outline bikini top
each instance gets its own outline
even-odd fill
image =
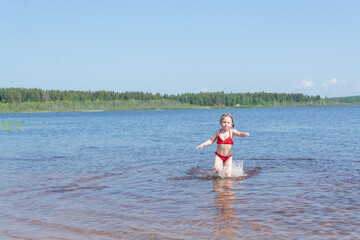
[[[229,144],[233,145],[233,139],[232,141],[230,130],[229,131],[229,137],[227,139],[223,140],[220,138],[220,135],[221,129],[220,129],[217,140],[217,144]]]

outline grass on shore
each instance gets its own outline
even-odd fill
[[[225,106],[202,106],[180,103],[179,101],[163,100],[142,101],[140,100],[115,100],[111,101],[102,101],[70,102],[65,101],[59,102],[36,102],[14,103],[0,103],[0,113],[14,113],[37,112],[70,112],[93,111],[116,111],[139,110],[155,110],[159,109],[163,110],[172,109],[198,109],[221,108],[236,108],[234,107],[245,108],[270,107],[291,107],[314,106],[345,105],[347,104],[331,103],[325,104],[324,102],[316,103],[310,102],[298,103],[300,102],[272,103],[268,103],[261,105],[240,105],[223,107]]]
[[[99,101],[91,102],[93,101],[79,102],[69,102],[65,101],[61,102],[36,102],[14,103],[0,103],[0,113],[13,113],[36,112],[64,112],[87,111],[115,111],[138,110],[145,110],[168,109],[181,109],[194,108],[193,106],[189,105],[182,104],[176,101],[160,100],[146,102],[146,101],[133,100],[123,101],[117,100],[112,101]]]

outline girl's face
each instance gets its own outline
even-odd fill
[[[220,122],[220,126],[221,125],[223,130],[226,131],[230,129],[233,123],[232,122],[231,118],[230,117],[226,117]]]

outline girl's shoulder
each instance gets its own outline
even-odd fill
[[[232,137],[233,136],[235,135],[236,136],[240,133],[235,129],[230,129]]]
[[[234,135],[234,131],[237,132],[233,129],[230,129],[230,133],[232,138]]]

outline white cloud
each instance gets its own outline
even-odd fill
[[[314,86],[314,81],[313,83],[312,79],[304,79],[302,82],[303,89],[304,88],[310,88]]]
[[[327,96],[330,97],[353,96],[360,94],[360,79],[352,79],[345,81],[344,79],[334,78],[330,78],[326,81],[320,82],[312,81],[314,80],[310,77],[301,81],[295,88],[299,90],[296,91],[303,92],[309,94],[320,95],[323,97]]]
[[[311,88],[315,86],[313,85],[315,85],[313,80],[310,78],[306,79],[304,79],[301,84],[302,85],[295,86],[295,88],[301,88],[299,89],[304,88]]]
[[[208,91],[207,87],[202,87],[201,90],[201,92],[208,92]]]
[[[325,81],[321,84],[321,86],[326,87],[328,87],[337,85],[345,83],[345,80],[337,80],[336,78],[332,78],[332,79]]]

